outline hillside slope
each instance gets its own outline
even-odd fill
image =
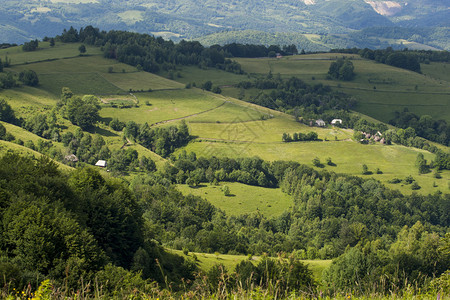
[[[0,9],[0,42],[21,42],[31,39],[59,34],[63,29],[72,26],[78,28],[90,25],[106,30],[128,30],[149,33],[175,39],[185,38],[189,39],[224,31],[258,30],[268,33],[298,33],[319,34],[324,37],[335,34],[349,34],[355,31],[370,27],[395,26],[414,28],[411,35],[402,37],[407,40],[414,32],[419,27],[449,28],[450,11],[446,1],[419,0],[406,2],[402,0],[392,1],[347,0],[281,1],[245,1],[241,2],[209,0],[196,1],[188,0],[181,0],[166,2],[157,0],[111,1],[102,0],[96,1],[50,1],[46,2],[7,0]],[[424,41],[426,45],[438,45],[437,41],[445,40],[445,38],[434,37]],[[342,39],[343,47],[354,47],[348,40]],[[438,48],[449,49],[448,40]],[[331,48],[336,47],[339,43],[330,43]],[[364,44],[364,38],[357,41]]]

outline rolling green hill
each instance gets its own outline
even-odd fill
[[[8,54],[12,64],[7,70],[16,73],[26,69],[34,69],[41,80],[39,88],[23,87],[0,91],[0,97],[5,98],[17,112],[18,116],[26,119],[31,114],[40,111],[48,111],[57,101],[62,87],[67,86],[77,94],[96,94],[103,101],[100,115],[104,124],[98,124],[93,133],[101,134],[112,149],[119,149],[123,144],[122,133],[111,130],[107,125],[114,117],[123,122],[134,121],[141,124],[146,122],[155,126],[167,126],[185,120],[194,139],[176,154],[183,150],[196,152],[198,156],[260,157],[265,160],[292,160],[311,165],[316,156],[323,162],[329,157],[337,166],[325,168],[331,171],[360,175],[364,163],[373,172],[378,168],[384,173],[371,175],[383,182],[412,175],[422,188],[418,193],[431,193],[438,190],[448,192],[448,172],[443,172],[443,179],[437,180],[430,174],[418,175],[414,163],[418,153],[423,153],[429,162],[435,155],[424,151],[402,146],[362,145],[352,140],[352,131],[333,127],[323,128],[311,127],[295,122],[292,116],[258,106],[233,98],[239,91],[233,85],[252,76],[264,76],[270,72],[286,77],[297,76],[309,83],[323,83],[355,96],[359,103],[356,110],[384,121],[388,121],[394,110],[405,108],[417,113],[428,113],[434,117],[449,120],[448,99],[450,88],[446,80],[445,65],[433,64],[427,65],[423,75],[349,56],[355,65],[356,79],[350,82],[329,81],[325,75],[331,62],[338,54],[303,55],[278,59],[236,59],[249,75],[237,75],[218,70],[204,70],[192,67],[181,68],[176,82],[145,72],[138,72],[135,68],[103,58],[95,48],[89,49],[86,56],[76,56],[77,44],[63,44],[56,48],[45,47],[41,50],[26,55],[19,49],[5,49],[0,55]],[[315,131],[322,141],[310,142],[282,143],[281,138],[283,133],[305,132]],[[185,89],[184,84],[195,81],[198,85],[207,80],[212,80],[214,85],[222,85],[223,95],[218,95],[195,88]],[[141,146],[132,145],[138,152],[153,157],[161,167],[164,160]],[[412,192],[410,185],[388,184],[392,188],[408,193]],[[69,131],[75,128],[68,120],[61,120]],[[130,108],[121,108],[113,103],[129,103]],[[148,91],[129,94],[129,89]],[[246,91],[249,98],[253,91]]]

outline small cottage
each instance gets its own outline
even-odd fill
[[[321,120],[323,119],[319,119],[315,121],[316,125],[320,127],[324,127],[326,125],[325,121]]]
[[[342,124],[342,119],[333,119],[331,122],[332,125]]]
[[[98,160],[96,164],[94,165],[96,166],[104,168],[107,166],[107,162],[104,160]]]

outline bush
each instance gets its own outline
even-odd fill
[[[23,82],[25,85],[32,86],[36,86],[39,84],[39,80],[37,75],[35,71],[31,70],[24,70],[19,73],[19,80]]]

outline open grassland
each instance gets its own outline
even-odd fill
[[[190,123],[191,134],[200,138],[220,141],[235,141],[244,142],[267,143],[281,143],[283,133],[290,133],[291,135],[296,132],[308,133],[312,131],[318,133],[319,139],[336,140],[345,140],[351,137],[353,132],[335,127],[329,129],[314,127],[310,127],[294,121],[289,115],[285,117],[276,117],[266,120],[260,120],[248,121],[244,118],[242,122],[228,123],[213,123],[215,124]],[[209,113],[206,113],[204,117],[206,118]],[[191,118],[186,121],[190,122]]]
[[[40,153],[28,148],[11,142],[0,140],[0,155],[3,155],[9,152],[16,153],[20,155],[25,156],[32,157],[38,159],[40,158],[44,155]],[[63,171],[69,171],[73,170],[73,168],[56,161],[54,161],[58,166],[59,169]]]
[[[388,121],[393,115],[393,111],[397,110],[401,111],[406,107],[419,115],[428,114],[436,118],[440,118],[450,121],[450,87],[447,68],[447,64],[441,64],[433,63],[429,65],[422,65],[424,75],[367,60],[361,59],[356,55],[326,54],[317,54],[286,57],[279,59],[262,58],[258,59],[236,59],[242,66],[245,71],[256,76],[266,75],[270,72],[274,74],[279,74],[283,77],[296,76],[311,84],[316,83],[324,83],[355,97],[359,103],[356,110],[384,121]],[[356,75],[354,80],[348,82],[332,80],[327,80],[326,76],[331,62],[337,57],[352,57]],[[237,89],[229,88],[224,93],[236,96],[238,93]]]
[[[5,49],[0,49],[0,57],[3,61],[6,55],[11,61],[11,65],[27,64],[35,62],[60,59],[79,56],[79,52],[78,47],[82,44],[67,44],[56,42],[55,47],[50,47],[49,42],[40,42],[39,47],[36,51],[28,52],[23,51],[21,46],[13,47]],[[100,55],[101,51],[100,48],[86,45],[86,51],[85,55]]]
[[[217,255],[215,254],[203,253],[189,252],[187,256],[180,250],[166,249],[170,251],[186,258],[195,255],[197,257],[199,269],[206,271],[210,270],[212,266],[219,264],[223,264],[226,268],[228,272],[233,272],[237,264],[244,260],[249,260],[248,256],[240,255],[227,255],[221,254]],[[315,279],[319,281],[322,276],[322,272],[331,265],[332,260],[302,260],[302,262],[306,264],[313,273]],[[256,264],[262,259],[258,256],[252,256],[251,262]]]
[[[225,98],[214,94],[201,91],[197,89],[184,89],[180,90],[169,90],[135,94],[139,102],[139,107],[123,108],[117,108],[105,106],[100,112],[101,117],[107,121],[113,118],[117,118],[123,122],[132,121],[139,123],[143,123],[147,122],[149,125],[165,121],[193,116],[206,111],[212,110],[224,104]]]
[[[180,70],[175,73],[175,80],[184,84],[191,83],[195,83],[199,88],[205,82],[209,80],[213,82],[215,85],[224,86],[228,85],[232,85],[238,82],[248,79],[246,75],[240,75],[216,69],[202,69],[195,66],[185,66]],[[161,76],[168,76],[168,72],[161,72]],[[180,77],[177,76],[179,73]]]
[[[238,215],[254,213],[260,213],[267,217],[277,216],[293,205],[293,203],[290,196],[282,192],[281,189],[273,189],[247,185],[239,183],[222,182],[219,186],[211,185],[202,185],[198,187],[190,187],[187,185],[177,185],[178,189],[185,195],[190,194],[207,199],[211,204],[224,211],[229,215]],[[230,190],[230,196],[225,196],[222,188],[224,185],[228,186]]]
[[[184,85],[147,72],[140,72],[134,67],[120,63],[114,60],[103,58],[100,54],[87,56],[76,56],[65,59],[63,55],[58,59],[47,60],[42,61],[39,56],[40,51],[26,52],[30,60],[30,63],[17,65],[13,65],[8,70],[18,73],[23,70],[32,69],[38,74],[41,88],[55,95],[59,95],[61,91],[62,87],[68,87],[76,94],[114,94],[127,92],[131,90],[143,91],[165,89],[179,89],[184,87]],[[67,51],[71,50],[78,51],[73,43],[63,50]],[[10,55],[12,62],[21,55],[18,53]]]
[[[263,113],[259,110],[253,109],[253,108],[240,105],[231,102],[227,102],[221,106],[207,113],[198,115],[193,117],[189,118],[189,122],[192,123],[196,122],[201,123],[235,123],[251,121],[258,120],[265,117],[269,117],[269,115]]]
[[[414,165],[418,153],[423,152],[427,160],[431,161],[435,155],[415,149],[399,146],[364,145],[351,141],[352,131],[335,128],[308,127],[297,122],[291,116],[245,102],[200,90],[196,88],[184,89],[182,84],[149,73],[139,72],[134,68],[96,55],[11,66],[10,70],[17,72],[26,69],[35,69],[41,80],[41,86],[37,88],[23,87],[0,91],[0,96],[8,101],[21,118],[44,110],[56,104],[62,87],[67,86],[81,94],[96,93],[105,99],[100,115],[103,123],[108,124],[114,117],[123,122],[134,121],[141,124],[145,122],[158,125],[175,124],[185,118],[191,133],[196,139],[183,149],[195,152],[200,156],[258,156],[265,160],[292,160],[311,165],[314,158],[318,157],[324,163],[329,156],[337,166],[325,166],[328,170],[361,176],[362,165],[366,164],[373,173],[378,168],[384,173],[370,175],[385,183],[394,178],[402,179],[409,175],[414,176],[422,188],[418,193],[448,192],[449,172],[442,172],[443,179],[434,179],[431,174],[419,175]],[[399,109],[413,104],[423,112],[442,117],[450,115],[446,89],[440,81],[430,77],[360,59],[353,59],[358,74],[353,82],[343,83],[324,79],[330,63],[337,55],[317,54],[275,59],[239,59],[245,70],[250,73],[261,74],[283,72],[282,76],[300,75],[312,81],[311,76],[320,69],[321,75],[316,76],[315,81],[339,85],[342,90],[364,98],[358,109],[383,120],[392,112],[392,106],[397,104]],[[220,84],[228,84],[248,77],[215,70],[203,70],[192,67],[180,72],[183,80],[199,78],[223,80]],[[118,149],[123,146],[122,133],[112,131],[108,126],[100,125],[90,132],[102,135],[111,149]],[[314,130],[322,141],[286,143],[281,142],[282,133],[309,132]],[[160,166],[166,161],[148,150],[136,145],[130,145],[137,149],[140,155],[151,157]],[[140,89],[152,88],[152,92],[128,94],[127,88]],[[131,104],[131,108],[116,108],[109,106],[125,100]],[[409,185],[388,185],[407,193],[413,192]],[[66,130],[74,131],[75,127],[66,120],[61,120]],[[436,74],[443,74],[444,70],[430,64]],[[426,102],[412,95],[423,97],[430,95]],[[373,108],[374,103],[380,103],[378,108]],[[69,51],[68,47],[58,51]],[[379,85],[373,90],[373,84]],[[16,58],[11,53],[11,60]],[[418,89],[413,90],[418,82]],[[400,97],[391,98],[393,94]],[[33,56],[37,53],[26,53]],[[114,72],[109,73],[111,66]]]
[[[372,177],[381,181],[392,188],[397,189],[407,194],[412,193],[410,185],[387,184],[388,180],[395,178],[403,179],[411,174],[422,188],[417,192],[425,194],[433,193],[439,190],[445,193],[449,192],[449,185],[450,171],[442,171],[442,179],[434,179],[431,173],[419,175],[414,163],[418,154],[422,152],[427,160],[431,161],[435,155],[428,152],[412,148],[394,145],[390,146],[378,145],[364,145],[351,141],[305,142],[284,143],[280,142],[272,143],[217,141],[195,141],[190,143],[183,149],[189,152],[195,152],[199,156],[251,157],[256,156],[269,161],[282,160],[291,160],[312,166],[312,160],[317,156],[325,166],[326,170],[335,172],[361,176],[365,178]],[[367,165],[373,175],[362,175],[362,164]],[[329,156],[337,166],[328,166],[325,162]],[[374,174],[378,167],[384,174]],[[433,187],[433,182],[437,183],[438,187]]]
[[[16,113],[19,113],[19,117],[21,116],[20,114],[28,110],[29,107],[40,108],[47,106],[52,106],[56,104],[58,100],[56,96],[44,90],[36,88],[24,86],[22,87],[13,89],[3,90],[0,93],[0,97],[6,100]]]
[[[436,79],[440,81],[444,84],[444,81],[446,81],[448,85],[450,82],[450,63],[440,63],[432,62],[429,64],[421,64],[421,69],[423,74],[432,78]]]
[[[443,119],[450,123],[450,94],[444,94],[396,92],[391,92],[376,90],[363,90],[342,88],[341,90],[348,94],[352,94],[359,99],[364,99],[364,101],[359,101],[355,109],[360,112],[371,116],[379,120],[387,122],[395,117],[394,111],[402,112],[406,107],[410,111],[420,116],[423,115],[430,115],[434,118],[439,119]]]
[[[173,81],[167,79],[147,72],[139,72],[135,71],[135,72],[122,73],[118,72],[108,73],[103,73],[102,75],[105,79],[118,87],[123,90],[127,91],[131,90],[138,91],[144,90],[145,91],[151,90],[172,89],[177,89],[184,88],[183,84]]]

